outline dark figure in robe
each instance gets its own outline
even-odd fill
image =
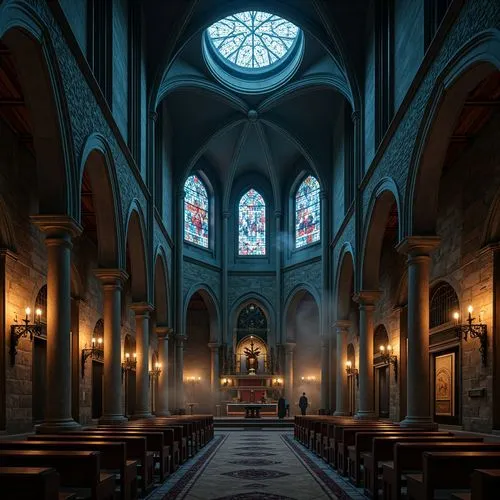
[[[281,395],[278,400],[278,415],[279,419],[283,419],[285,417],[286,413],[286,402],[285,400]]]
[[[308,400],[306,396],[305,391],[301,397],[300,396],[299,402],[299,406],[302,415],[306,415],[306,410],[308,406]]]

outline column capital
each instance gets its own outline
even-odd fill
[[[208,345],[211,351],[215,351],[220,348],[220,343],[216,342],[209,342]]]
[[[73,218],[67,215],[35,215],[30,217],[32,223],[36,225],[40,230],[46,234],[48,238],[65,238],[69,236],[73,238],[80,235],[84,228]]]
[[[101,281],[103,285],[107,286],[111,285],[117,288],[121,288],[122,284],[127,280],[129,275],[122,269],[114,269],[110,268],[106,269],[102,268],[94,269],[95,276]]]
[[[159,339],[168,340],[171,336],[173,333],[173,329],[170,327],[163,325],[156,325],[155,329],[155,333],[156,333]]]
[[[353,295],[353,300],[361,306],[374,306],[379,299],[381,295],[381,291],[377,290],[362,290],[357,293]]]
[[[134,302],[136,303],[132,303],[130,307],[134,312],[136,316],[148,316],[148,318],[150,314],[154,309],[154,307],[150,304],[146,302]]]
[[[351,327],[352,323],[351,321],[347,320],[336,320],[332,325],[333,329],[334,327],[336,331],[338,333],[348,333]]]
[[[154,111],[150,111],[149,115],[150,119],[154,122],[156,122],[158,118],[158,112]]]
[[[293,352],[296,346],[296,343],[294,342],[287,342],[284,344],[286,352],[290,353],[294,353]]]
[[[228,210],[224,210],[222,214],[224,219],[229,219],[231,215],[231,212]]]
[[[324,336],[324,335],[320,337],[320,344],[322,349],[325,349],[329,347],[329,336]]]
[[[280,209],[276,209],[274,212],[274,214],[276,218],[280,218],[282,215],[282,211]]]
[[[354,110],[351,115],[351,119],[354,124],[360,120],[360,116],[361,116],[360,112],[358,110]]]
[[[429,256],[432,251],[440,244],[441,239],[437,236],[408,236],[396,246],[396,249],[399,253],[406,254],[410,257],[425,256]]]
[[[176,334],[174,338],[176,345],[181,346],[183,346],[183,343],[187,340],[187,336],[186,335]]]

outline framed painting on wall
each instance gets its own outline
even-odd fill
[[[440,416],[455,416],[455,352],[435,356],[435,415]]]

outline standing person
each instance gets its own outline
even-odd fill
[[[300,398],[299,401],[299,407],[301,411],[301,415],[306,415],[306,410],[308,406],[308,400],[306,396],[305,391]]]
[[[282,395],[280,396],[278,400],[278,415],[279,419],[283,419],[285,417],[286,411],[286,402]]]

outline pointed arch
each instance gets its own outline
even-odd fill
[[[154,304],[156,315],[156,321],[158,325],[170,325],[170,300],[168,274],[166,260],[163,248],[159,247],[156,252],[154,272]]]
[[[354,290],[355,276],[354,256],[352,248],[349,243],[345,243],[342,248],[339,259],[336,276],[336,288],[335,286],[337,300],[336,309],[336,320],[348,320],[349,318]]]
[[[195,294],[199,294],[201,297],[208,311],[210,319],[210,342],[222,343],[220,323],[220,317],[219,304],[213,291],[207,284],[198,284],[192,287],[191,287],[186,297],[183,314],[183,331],[187,331],[187,313],[190,301]]]
[[[321,218],[320,185],[316,177],[312,175],[308,175],[302,181],[295,192],[294,203],[295,237],[295,247],[299,249],[320,241]]]
[[[320,302],[319,297],[315,290],[307,284],[299,284],[290,293],[286,301],[284,311],[285,315],[284,317],[285,321],[284,322],[286,330],[286,334],[284,340],[286,342],[297,342],[296,333],[297,310],[301,302],[305,299],[311,298],[317,310],[318,322],[320,315]]]
[[[147,302],[149,298],[148,277],[148,264],[146,246],[146,234],[143,214],[138,204],[135,200],[131,203],[127,220],[126,250],[127,254],[127,261],[130,265],[129,271],[131,283],[131,293],[133,302]]]
[[[267,222],[266,209],[266,204],[262,195],[255,189],[251,187],[240,199],[238,205],[238,254],[242,256],[261,256],[266,255],[266,226]]]

